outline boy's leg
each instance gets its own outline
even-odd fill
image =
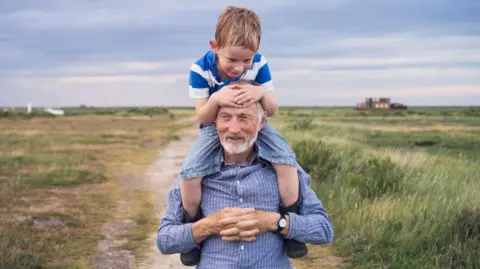
[[[189,223],[194,222],[201,218],[202,213],[200,209],[201,197],[201,181],[204,176],[219,171],[220,167],[220,157],[219,155],[220,145],[215,126],[207,126],[200,129],[200,135],[195,141],[183,162],[179,177],[180,177],[180,188],[183,210],[183,223]],[[193,266],[199,263],[201,252],[199,248],[195,248],[187,252],[179,254],[182,263],[187,266]]]
[[[201,218],[201,213],[199,209],[200,204],[201,200],[201,178],[195,178],[191,179],[184,179],[180,181],[180,188],[183,210],[183,223],[191,223],[195,222]],[[187,266],[193,266],[199,263],[200,259],[201,252],[199,248],[194,248],[187,252],[180,254],[181,263]]]
[[[201,192],[201,178],[194,178],[192,179],[184,179],[180,181],[180,188],[182,203],[184,209],[187,213],[190,218],[194,219],[199,212],[199,208],[201,200],[202,193]]]
[[[261,157],[271,162],[277,174],[277,182],[282,205],[279,212],[286,213],[292,212],[296,214],[300,213],[298,205],[299,197],[299,179],[296,164],[295,155],[292,151],[290,146],[286,140],[273,128],[267,123],[266,123],[258,135],[258,144]],[[291,258],[298,258],[307,255],[308,251],[306,244],[290,239],[285,239],[285,244],[287,255]]]
[[[281,200],[282,204],[286,207],[293,205],[294,203],[298,201],[299,193],[299,182],[298,175],[296,167],[284,164],[278,164],[272,163],[277,175],[278,187]]]

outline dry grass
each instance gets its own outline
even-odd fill
[[[130,190],[121,184],[125,174],[140,175],[145,173],[160,148],[174,138],[177,131],[190,125],[181,119],[193,114],[181,110],[174,120],[169,115],[152,117],[144,116],[127,117],[111,116],[87,116],[48,118],[34,118],[30,120],[0,120],[0,264],[2,268],[82,268],[90,268],[90,262],[96,251],[96,242],[102,238],[102,228],[105,223],[117,217],[124,217],[135,220],[137,231],[129,236],[130,241],[124,247],[141,254],[140,242],[156,223],[151,222],[152,211],[151,200],[141,189]],[[125,200],[130,205],[125,216],[117,216],[117,204],[118,200]],[[129,177],[135,179],[142,177]]]

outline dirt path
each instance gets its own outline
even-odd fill
[[[163,210],[165,206],[168,192],[172,186],[180,170],[182,160],[184,159],[191,145],[198,136],[198,128],[192,120],[192,127],[179,134],[179,140],[172,142],[163,149],[157,156],[152,166],[146,175],[146,179],[151,188],[154,192],[155,203],[157,204],[157,213],[159,217],[163,216]],[[183,266],[180,261],[179,254],[171,255],[164,255],[160,253],[155,244],[156,237],[156,233],[151,235],[151,251],[146,260],[141,263],[139,269],[163,269],[194,268]]]

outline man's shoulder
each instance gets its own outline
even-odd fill
[[[210,69],[210,63],[213,56],[213,58],[215,57],[212,50],[209,50],[196,60],[192,63],[191,69],[196,69],[200,68],[202,71],[206,71]]]

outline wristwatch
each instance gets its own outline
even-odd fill
[[[280,218],[278,222],[278,226],[276,232],[276,233],[280,233],[287,225],[287,223],[286,214],[284,213],[280,213]]]

